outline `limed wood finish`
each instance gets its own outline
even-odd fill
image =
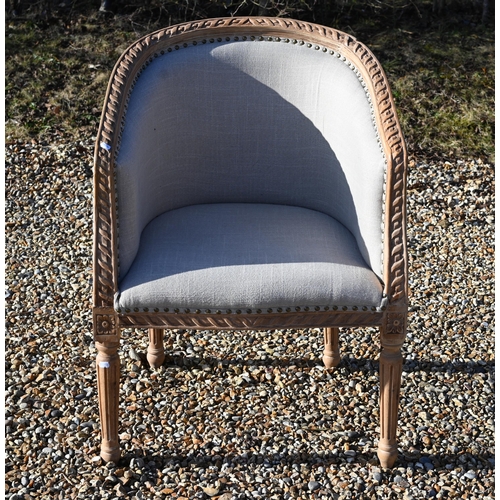
[[[149,336],[149,344],[147,352],[147,359],[151,367],[157,368],[163,364],[165,358],[165,354],[163,342],[164,334],[164,330],[155,328],[149,328],[148,332]]]
[[[101,452],[102,458],[107,461],[117,461],[120,456],[120,449],[118,439],[118,417],[119,395],[120,360],[117,350],[119,346],[119,339],[114,339],[101,342],[97,341],[96,346],[98,353],[96,361],[97,369],[98,391],[102,437]]]
[[[332,328],[324,328],[324,345],[323,362],[326,368],[331,368],[335,367],[339,364],[341,360],[339,350],[339,329],[336,327]]]
[[[94,187],[94,285],[93,298],[94,336],[98,352],[97,363],[102,434],[102,458],[108,461],[117,461],[119,457],[118,427],[119,360],[116,353],[122,328],[148,328],[150,336],[148,358],[154,367],[163,362],[162,330],[166,328],[219,329],[324,328],[325,336],[324,360],[327,367],[338,364],[338,327],[379,326],[381,341],[380,374],[381,388],[380,395],[381,435],[378,454],[382,466],[391,468],[397,457],[396,435],[402,360],[401,348],[406,332],[407,302],[406,205],[406,150],[386,77],[380,65],[370,50],[351,36],[331,28],[287,19],[270,18],[234,17],[191,22],[165,28],[142,38],[128,48],[118,61],[112,73],[107,91],[95,152]],[[113,298],[118,286],[117,225],[114,185],[114,163],[121,136],[121,123],[125,113],[127,96],[135,78],[157,55],[184,44],[194,44],[212,38],[226,37],[271,37],[302,41],[341,53],[360,72],[370,94],[381,143],[387,159],[384,236],[384,290],[388,306],[374,311],[363,308],[301,308],[272,311],[192,311],[188,310],[160,311],[114,311]]]

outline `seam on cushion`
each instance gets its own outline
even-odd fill
[[[385,216],[385,208],[387,177],[387,158],[383,148],[378,127],[377,126],[374,108],[368,87],[360,72],[354,64],[338,52],[318,44],[314,44],[298,39],[291,39],[286,37],[270,36],[255,36],[242,36],[222,37],[206,39],[199,41],[186,42],[181,45],[176,45],[153,53],[137,72],[125,100],[123,117],[120,124],[114,158],[114,169],[115,199],[117,235],[117,273],[120,277],[119,226],[119,220],[117,180],[117,168],[116,160],[119,155],[122,137],[125,126],[127,111],[130,98],[137,82],[142,73],[155,59],[174,51],[197,46],[199,42],[200,44],[231,43],[241,41],[262,41],[288,43],[316,50],[339,59],[351,69],[356,76],[364,90],[370,109],[371,119],[375,134],[376,140],[384,162],[381,220],[381,250],[380,275],[383,277]]]

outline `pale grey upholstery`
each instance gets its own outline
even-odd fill
[[[279,205],[226,203],[222,204],[196,205],[166,212],[153,220],[143,232],[137,257],[121,284],[121,292],[116,298],[115,306],[122,309],[165,308],[215,309],[259,309],[314,306],[337,306],[380,307],[382,299],[382,287],[378,278],[368,267],[357,248],[354,237],[342,224],[326,214],[305,208]]]
[[[192,45],[158,57],[142,72],[131,94],[116,163],[116,185],[119,227],[120,290],[114,303],[116,308],[255,308],[340,305],[381,306],[382,294],[382,235],[385,159],[380,147],[367,96],[358,75],[344,61],[319,48],[283,41],[230,41]]]

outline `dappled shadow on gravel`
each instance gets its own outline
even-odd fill
[[[199,365],[217,366],[222,368],[234,365],[245,367],[250,366],[309,368],[316,367],[324,367],[321,359],[314,360],[278,358],[262,358],[258,360],[228,359],[209,357],[193,357],[181,355],[170,355],[167,352],[164,366],[175,366],[186,370]],[[443,362],[423,359],[406,361],[403,365],[403,371],[410,371],[444,372],[449,374],[458,372],[469,373],[495,373],[495,361],[463,361],[459,360]],[[349,371],[360,371],[368,374],[378,372],[378,361],[367,358],[359,358],[343,357],[338,368],[345,368]],[[145,355],[142,363],[145,369],[149,368]]]
[[[410,485],[408,480],[401,475],[401,468],[414,470],[410,477],[414,482],[419,476],[423,479],[431,470],[434,474],[441,475],[449,473],[451,463],[456,461],[465,464],[471,461],[491,471],[494,466],[494,454],[472,455],[464,449],[458,449],[456,453],[451,455],[445,454],[432,455],[415,452],[412,456],[400,454],[394,470],[380,470],[377,466],[377,460],[373,453],[356,453],[353,445],[351,457],[341,451],[314,453],[277,454],[247,453],[241,455],[230,453],[211,454],[205,451],[183,455],[168,452],[152,453],[146,451],[126,454],[120,461],[118,467],[128,467],[138,475],[146,474],[150,481],[156,481],[162,475],[160,471],[172,464],[177,464],[181,470],[189,471],[186,476],[195,482],[205,475],[210,476],[211,471],[220,469],[229,472],[235,469],[246,471],[260,465],[267,473],[267,477],[274,472],[275,467],[288,468],[292,474],[279,481],[282,485],[290,487],[289,492],[297,494],[301,493],[307,495],[314,491],[316,495],[330,495],[334,498],[339,498],[332,491],[333,485],[339,485],[343,488],[347,487],[347,482],[342,486],[342,480],[331,482],[329,478],[322,475],[326,468],[332,471],[341,470],[353,462],[371,467],[371,474],[364,476],[360,475],[353,490],[358,494],[372,494],[376,491],[387,491],[396,484],[402,494]],[[208,481],[203,490],[218,495],[233,491],[237,481]],[[300,476],[299,471],[309,473],[311,477],[315,477],[315,473],[321,477],[315,480],[297,482],[293,480],[294,475]],[[463,484],[476,479],[477,475],[473,470],[468,470],[459,479]],[[436,484],[435,495],[444,486],[442,498],[446,498],[455,488]],[[254,484],[266,483],[262,476],[253,477]],[[171,493],[176,490],[166,487],[163,493]],[[252,477],[251,473],[243,472],[240,474]],[[350,439],[345,442],[354,441]]]
[[[494,494],[494,321],[493,309],[494,271],[494,168],[477,160],[411,163],[409,171],[409,279],[411,304],[399,419],[399,459],[393,471],[380,471],[375,459],[378,436],[378,336],[374,329],[340,330],[342,363],[330,372],[321,366],[323,343],[321,330],[267,331],[241,335],[230,332],[169,331],[165,337],[167,361],[159,370],[150,370],[140,362],[147,345],[146,331],[123,331],[121,350],[120,436],[124,455],[119,465],[103,464],[99,456],[100,432],[95,373],[96,350],[91,333],[92,178],[92,140],[39,144],[35,142],[7,144],[5,158],[6,210],[5,453],[7,498],[81,498],[86,499],[209,498],[217,489],[219,500],[246,498],[377,498],[443,498],[492,499]]]

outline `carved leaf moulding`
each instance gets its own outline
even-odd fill
[[[146,313],[118,314],[119,327],[124,328],[147,328],[151,327],[164,328],[172,328],[207,329],[213,328],[222,329],[281,329],[306,327],[310,328],[321,327],[350,326],[370,326],[383,323],[384,312],[369,313],[349,312],[322,313],[312,312],[310,313],[283,313],[271,314],[267,313],[259,314],[211,314],[170,314],[160,313],[150,314]]]
[[[388,167],[391,171],[388,193],[391,202],[386,211],[387,235],[393,241],[403,242],[389,256],[387,291],[390,303],[406,297],[406,277],[405,238],[399,234],[405,226],[404,193],[406,151],[399,124],[383,70],[371,51],[354,37],[334,29],[292,19],[257,17],[234,17],[189,22],[157,31],[140,39],[127,49],[115,66],[108,89],[95,154],[96,173],[94,182],[96,202],[95,233],[99,233],[98,255],[95,261],[95,279],[94,304],[100,306],[112,306],[114,292],[117,288],[114,231],[115,220],[113,212],[114,208],[113,151],[118,139],[119,124],[126,105],[126,96],[130,83],[130,74],[139,72],[143,64],[149,64],[149,59],[154,57],[154,50],[178,43],[187,43],[209,36],[264,34],[268,36],[285,36],[298,39],[302,35],[308,41],[316,42],[348,54],[349,58],[360,63],[357,67],[366,81],[370,83],[378,108],[377,120],[388,151]],[[102,142],[108,146],[107,151],[99,147]]]

